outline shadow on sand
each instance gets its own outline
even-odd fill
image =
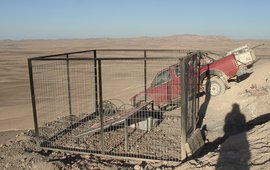
[[[249,144],[247,138],[246,132],[254,128],[255,126],[263,124],[270,120],[270,113],[267,113],[258,117],[247,122],[246,121],[245,115],[241,112],[239,104],[235,103],[232,106],[232,110],[226,115],[225,120],[225,124],[223,128],[225,134],[221,137],[219,137],[212,142],[206,143],[198,157],[202,157],[208,153],[218,151],[219,153],[219,157],[217,163],[216,170],[231,169],[243,169],[248,170],[249,168],[248,162],[250,158],[251,154],[249,148]],[[228,138],[234,135],[238,135],[233,138]],[[220,146],[220,149],[217,148]]]

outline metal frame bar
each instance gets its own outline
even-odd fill
[[[127,51],[132,52],[145,51],[160,52],[183,52],[187,53],[185,52],[190,52],[193,50],[178,49],[96,49],[96,51],[100,51],[100,52],[104,51],[108,52],[106,51],[125,51],[125,52]]]
[[[68,92],[68,98],[69,110],[69,114],[70,118],[71,119],[72,112],[72,106],[71,95],[71,91],[70,76],[70,72],[69,61],[70,60],[66,60],[67,77]],[[67,54],[66,57],[67,59],[69,58],[69,54]],[[70,122],[71,122],[71,120],[70,119]]]
[[[97,54],[99,52],[107,52],[111,51],[114,52],[118,51],[127,52],[142,52],[146,51],[153,52],[171,52],[188,53],[192,51],[193,50],[189,50],[171,49],[95,49],[91,50],[77,51],[76,52],[62,53],[52,55],[48,55],[36,57],[29,58],[32,60],[40,60],[40,59],[44,60],[49,59],[54,59],[51,57],[58,57],[63,56],[63,57],[67,55],[78,54],[84,53],[93,52]],[[87,58],[81,58],[84,59],[89,59]],[[74,58],[77,59],[81,59],[79,58]],[[58,59],[62,59],[64,58],[60,58]]]
[[[97,156],[108,158],[114,158],[125,159],[141,161],[146,161],[144,160],[153,161],[158,161],[156,160],[164,161],[164,159],[158,157],[150,156],[141,155],[135,154],[127,154],[129,155],[123,154],[117,154],[113,155],[107,154],[102,154],[95,152],[93,152],[81,149],[77,149],[71,150],[68,148],[60,147],[56,148],[48,147],[41,147],[41,148],[55,151],[71,153],[80,154],[85,154],[83,155],[90,154]],[[180,163],[183,161],[179,159],[174,159],[177,161],[168,160],[168,162],[176,163]],[[122,155],[124,156],[121,156]],[[138,157],[135,157],[136,156]]]
[[[192,56],[193,57],[192,61],[193,60],[192,64],[193,64],[192,66],[194,67],[193,71],[192,84],[195,86],[192,92],[193,92],[192,97],[193,95],[192,104],[192,113],[195,113],[191,115],[194,117],[192,118],[193,120],[193,130],[197,129],[196,128],[197,120],[197,116],[196,112],[197,114],[196,102],[196,100],[197,102],[196,97],[197,92],[196,94],[197,79],[196,81],[197,73],[197,57],[198,53]]]
[[[97,67],[96,52],[95,50],[94,53],[94,75],[95,89],[95,109],[97,114],[98,112],[98,101],[99,103],[98,98],[98,77],[97,72],[98,74]]]
[[[182,58],[184,59],[180,60],[181,67],[181,86],[180,84],[181,92],[181,158],[182,160],[186,159],[187,155],[186,154],[185,148],[185,144],[187,140],[187,135],[186,137],[187,129],[187,121],[186,123],[187,118],[186,114],[187,108],[187,97],[186,82],[187,78],[186,65],[186,58]]]
[[[77,54],[91,52],[95,51],[93,50],[84,50],[86,51],[81,51],[66,53],[62,53],[51,55],[49,55],[37,57],[29,58],[33,60],[40,59],[44,59],[52,57],[67,56],[65,55]]]
[[[185,147],[187,140],[191,133],[196,129],[197,119],[198,112],[199,100],[197,100],[197,95],[196,95],[199,89],[200,88],[197,88],[198,84],[197,83],[198,79],[197,78],[198,69],[197,64],[198,56],[200,56],[200,52],[196,52],[189,55],[182,59],[181,64],[181,116],[181,160],[187,159],[187,155]],[[191,81],[193,81],[194,86],[195,90],[190,91],[194,94],[191,94],[196,98],[192,98],[192,100],[193,101],[189,101],[189,96],[188,94],[190,89],[189,88],[189,81]],[[191,115],[192,123],[192,131],[190,132],[187,126],[187,122],[188,114],[193,114]],[[192,63],[194,64],[195,61],[195,66],[193,64],[192,79],[190,80],[190,73],[188,68],[187,70],[189,60],[192,60]],[[193,110],[189,111],[188,103],[192,102],[192,109]]]
[[[35,136],[36,142],[38,147],[40,147],[39,131],[38,126],[37,114],[36,105],[35,93],[34,86],[33,74],[32,65],[32,60],[30,59],[28,59],[28,63],[29,75],[30,87],[31,95],[32,107],[34,123],[35,131]]]
[[[102,58],[96,58],[96,60],[157,60],[179,59],[179,57],[149,57],[145,58],[137,57],[129,57],[131,58],[123,57],[119,58],[121,57],[116,58],[118,57],[104,57]],[[38,60],[42,61],[47,60],[95,60],[94,58],[84,58],[81,57],[77,58],[67,58],[69,59],[63,58],[33,58],[30,60]]]
[[[147,100],[147,65],[146,61],[147,57],[147,53],[145,49],[144,54],[144,60],[145,58],[144,63],[144,85],[145,99],[145,103]]]
[[[102,85],[102,75],[101,60],[98,60],[98,74],[99,90],[99,109],[100,121],[101,127],[100,134],[101,142],[102,154],[104,154],[105,153],[104,148],[104,127],[103,122],[104,124],[103,119],[103,100]]]
[[[128,127],[127,129],[128,123],[128,119],[125,119],[124,122],[124,131],[125,145],[125,152],[129,151],[128,150]]]
[[[200,75],[201,59],[202,53],[201,52],[197,52],[199,53],[199,58],[197,58],[197,74]],[[197,82],[197,93],[199,96],[200,88],[200,80],[198,77]],[[196,103],[197,113],[199,112],[199,105],[200,101],[199,103],[200,100],[198,96],[197,97]],[[197,124],[199,120],[199,113],[197,116],[198,121],[197,119]]]

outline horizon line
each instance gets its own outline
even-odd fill
[[[154,36],[122,36],[124,37],[118,36],[120,37],[114,36],[110,36],[112,37],[106,36],[95,37],[81,38],[75,38],[77,37],[69,38],[35,38],[17,39],[8,38],[6,39],[1,39],[0,37],[0,41],[35,41],[40,40],[38,41],[55,40],[81,40],[100,39],[133,39],[154,38],[152,39],[159,38],[163,38],[182,37],[186,36],[193,37],[217,37],[226,39],[231,40],[270,40],[270,38],[236,38],[223,35],[212,35],[194,34],[172,34],[172,35]]]

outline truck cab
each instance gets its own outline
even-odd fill
[[[152,81],[150,87],[148,87],[146,91],[147,101],[153,100],[154,104],[154,105],[159,107],[160,108],[179,99],[180,89],[180,69],[179,64],[175,64],[168,67],[158,72]],[[136,107],[137,106],[141,104],[145,99],[145,97],[144,90],[131,98],[132,105]]]

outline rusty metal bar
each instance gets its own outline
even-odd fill
[[[187,121],[186,123],[187,117],[187,79],[186,62],[186,58],[185,58],[181,60],[180,66],[181,72],[181,93],[181,160],[182,160],[186,159],[187,155],[186,156],[185,146],[186,141],[187,143],[187,138],[186,134],[187,130]]]
[[[158,159],[155,157],[144,157],[136,155],[136,157],[132,153],[132,156],[127,157],[127,155],[123,156],[115,155],[110,155],[108,154],[106,155],[98,153],[86,152],[83,150],[78,150],[80,149],[75,150],[71,150],[67,148],[61,148],[63,147],[57,148],[46,147],[42,147],[40,148],[52,150],[56,152],[63,152],[63,151],[67,153],[80,154],[87,155],[89,154],[106,158],[117,159],[126,159],[128,158],[129,160],[142,161],[148,160],[149,161],[154,161],[154,162],[158,160],[164,160],[162,159]],[[168,162],[175,163],[181,163],[181,160],[178,159],[173,161],[169,160]]]
[[[105,152],[104,147],[104,130],[103,125],[104,127],[103,122],[104,124],[103,119],[103,101],[102,86],[102,75],[101,60],[98,60],[98,72],[99,88],[99,110],[100,120],[101,128],[100,132],[101,146],[102,154],[106,153]]]
[[[197,120],[197,115],[196,111],[197,113],[196,104],[196,85],[197,79],[196,68],[197,70],[196,64],[196,60],[198,53],[197,53],[192,56],[192,65],[191,67],[193,68],[192,73],[192,82],[193,80],[192,85],[194,85],[190,88],[192,88],[192,113],[193,117],[192,115],[193,123],[193,130],[197,129],[196,128]]]
[[[95,112],[98,113],[98,101],[99,103],[98,98],[98,77],[97,72],[98,74],[97,67],[97,60],[96,49],[94,52],[94,76],[95,90],[94,88],[95,92]]]
[[[33,76],[32,63],[31,59],[28,59],[28,63],[29,75],[30,87],[31,95],[32,107],[34,123],[35,132],[35,136],[36,142],[38,147],[40,147],[39,130],[37,116],[36,103],[35,94],[34,85]]]
[[[147,68],[146,57],[147,59],[146,49],[144,52],[144,60],[145,58],[144,63],[144,90],[145,96],[144,94],[145,100],[146,103],[147,101]]]
[[[70,64],[68,59],[69,57],[68,53],[66,56],[67,59],[66,62],[67,79],[67,83],[68,89],[67,88],[68,92],[68,101],[69,109],[70,123],[71,121],[72,109],[71,94],[71,90],[70,75],[70,67],[69,63]]]
[[[124,133],[125,137],[124,135],[125,138],[125,151],[127,154],[128,148],[128,119],[125,119],[124,126],[125,129],[124,130],[125,135]]]

